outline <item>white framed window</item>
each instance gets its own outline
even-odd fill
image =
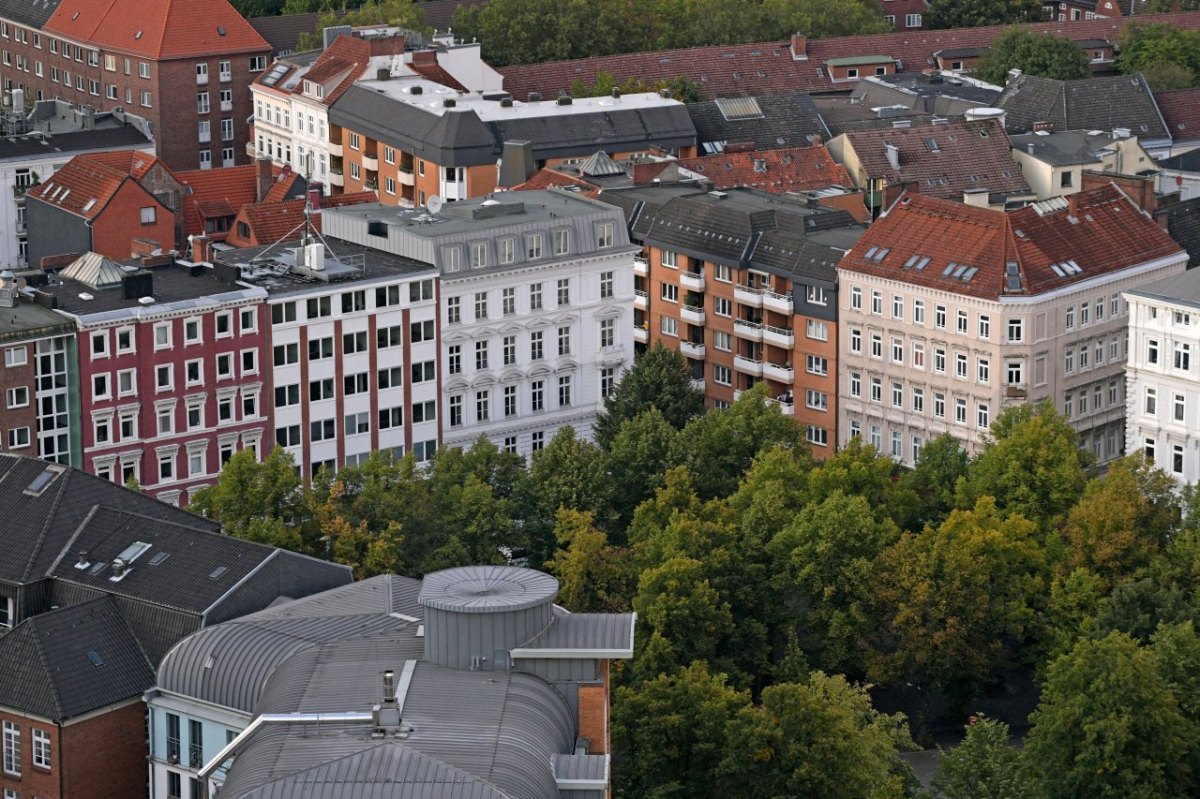
[[[713,364],[713,382],[719,385],[728,386],[732,384],[732,371],[730,367],[717,364]]]
[[[38,768],[51,769],[51,742],[50,735],[46,732],[36,728],[32,730],[32,745],[33,765]]]
[[[851,309],[861,311],[862,309],[863,296],[861,287],[856,286],[851,288],[850,297],[850,301]]]
[[[1024,334],[1023,319],[1019,318],[1007,319],[1006,327],[1007,331],[1007,339],[1009,343],[1023,343],[1024,339]]]
[[[3,769],[4,773],[15,776],[21,776],[21,739],[20,726],[10,721],[4,721],[2,725],[3,745]],[[11,627],[12,615],[10,611],[8,620]],[[11,604],[11,599],[6,604]]]
[[[660,329],[662,334],[667,336],[678,337],[678,320],[672,317],[665,316],[660,317],[661,321]]]
[[[8,368],[23,366],[28,363],[28,349],[24,346],[18,347],[11,347],[5,350],[5,366]]]

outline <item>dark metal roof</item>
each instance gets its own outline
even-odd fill
[[[425,576],[419,600],[422,606],[458,613],[489,613],[521,610],[553,601],[558,591],[558,582],[550,575],[529,569],[506,566],[467,566],[435,572]]]
[[[1110,133],[1095,134],[1091,132],[1078,130],[1015,135],[1009,138],[1013,149],[1035,157],[1044,162],[1053,165],[1097,164],[1102,160],[1100,153],[1103,149],[1112,146],[1115,141]]]
[[[35,29],[40,30],[57,9],[60,0],[0,0],[0,17],[7,20]]]
[[[745,99],[757,102],[762,116],[739,119],[728,119],[720,106],[721,101],[710,101],[687,104],[687,112],[695,128],[697,141],[702,145],[716,142],[739,143],[752,142],[757,150],[807,146],[813,143],[815,136],[827,141],[831,134],[809,94],[798,93],[786,95],[768,95]]]
[[[609,773],[609,755],[561,754],[555,757],[554,766],[555,777],[560,781],[606,781]]]
[[[106,598],[45,613],[24,621],[0,639],[0,707],[61,722],[136,697],[154,684],[154,671],[113,600]]]
[[[151,141],[134,125],[122,124],[114,127],[97,127],[93,129],[59,133],[52,133],[44,144],[38,136],[26,136],[0,139],[0,160],[15,159],[26,159],[30,157],[62,154],[64,161],[71,153],[94,150],[138,149],[152,145]]]
[[[1059,130],[1099,130],[1110,131],[1116,128],[1129,128],[1133,134],[1143,139],[1171,139],[1152,93],[1141,73],[1131,76],[1096,77],[1077,80],[1061,81],[1027,75],[1021,75],[1007,84],[997,101],[997,106],[1007,111],[1005,125],[1008,132],[1019,133],[1031,130],[1034,122],[1050,122]]]
[[[96,508],[102,505],[122,508],[124,512],[89,520],[87,541],[112,535],[125,524],[123,513],[138,514],[143,520],[156,520],[189,527],[193,530],[216,531],[218,526],[207,520],[79,470],[67,468],[50,481],[40,495],[26,492],[34,480],[54,467],[39,459],[0,453],[0,518],[6,521],[0,525],[0,581],[29,582],[46,576],[59,556],[73,558],[77,550],[68,546],[80,526]]]
[[[514,657],[539,657],[539,652],[552,653],[575,652],[604,653],[592,655],[598,658],[632,657],[636,613],[571,613],[556,608],[554,623],[538,636],[514,651]]]
[[[1200,196],[1171,206],[1166,212],[1167,226],[1168,231],[1174,240],[1180,244],[1189,254],[1189,267],[1200,265]]]
[[[1200,149],[1193,149],[1181,154],[1158,160],[1157,165],[1162,169],[1166,169],[1187,172],[1195,172],[1200,173]]]

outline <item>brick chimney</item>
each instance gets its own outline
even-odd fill
[[[405,51],[405,37],[397,35],[395,36],[388,36],[372,37],[367,39],[369,46],[369,52],[371,56],[381,56],[402,55]]]
[[[798,32],[791,36],[791,50],[793,60],[808,60],[807,47],[807,36]]]
[[[212,243],[210,238],[206,235],[200,234],[191,237],[191,246],[190,259],[194,262],[201,262],[212,263]]]
[[[273,183],[272,166],[272,162],[270,158],[260,157],[255,160],[256,197],[258,202],[262,202],[269,191]]]
[[[417,65],[436,65],[437,61],[437,55],[435,51],[429,49],[416,51],[412,55],[412,64]]]

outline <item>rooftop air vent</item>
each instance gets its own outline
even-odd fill
[[[557,104],[561,106],[571,105],[573,101],[572,97],[568,95],[563,95],[558,98]]]
[[[456,100],[453,98],[445,98],[443,101],[443,107],[447,108],[451,108],[456,107]]]
[[[410,87],[409,92],[413,95],[421,95],[423,92],[423,87],[420,85],[415,85]]]
[[[505,98],[502,98],[499,102],[500,107],[505,108],[509,108],[513,107],[513,100],[510,96]]]

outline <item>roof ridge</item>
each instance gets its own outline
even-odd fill
[[[29,573],[33,566],[48,534],[52,522],[55,518],[63,495],[63,490],[69,479],[56,480],[57,485],[54,500],[46,516],[45,522],[35,542],[35,546],[31,547],[29,559],[22,573],[22,582],[28,581],[30,575]],[[69,477],[73,473],[70,469],[65,476]]]
[[[26,620],[28,634],[32,639],[33,645],[37,652],[43,671],[47,677],[46,683],[53,700],[57,716],[61,719],[65,714],[65,709],[55,681],[49,678],[51,667],[40,636],[35,634],[36,627],[35,623],[39,617],[33,616]]]

